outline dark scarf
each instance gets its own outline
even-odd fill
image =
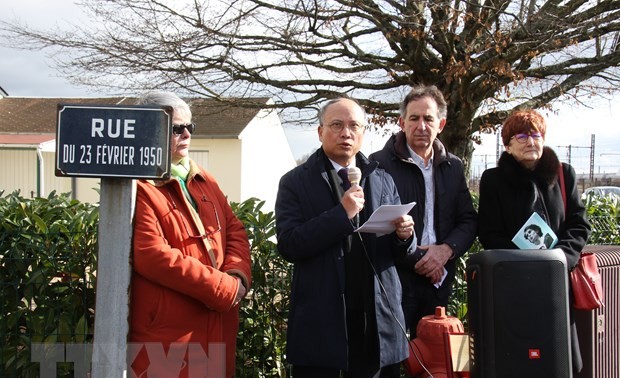
[[[525,167],[516,160],[513,156],[506,152],[503,152],[499,160],[498,165],[502,173],[502,178],[514,185],[522,186],[527,185],[530,181],[534,181],[538,185],[542,187],[551,187],[558,181],[558,170],[561,164],[555,152],[550,147],[544,147],[542,156],[533,171]]]
[[[555,152],[550,147],[544,147],[542,156],[533,170],[527,168],[517,161],[513,156],[506,152],[502,154],[498,163],[502,178],[510,185],[523,191],[527,191],[531,193],[529,208],[539,214],[545,221],[549,223],[549,213],[543,193],[548,192],[558,182],[558,170],[561,164]]]

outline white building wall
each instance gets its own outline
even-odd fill
[[[22,197],[26,198],[30,198],[37,195],[37,180],[36,176],[37,166],[37,161],[36,148],[0,148],[0,191],[4,189],[4,195],[10,194],[14,191],[19,190]]]
[[[216,180],[229,201],[241,202],[241,141],[234,139],[192,139],[190,149],[189,156],[195,161],[206,169]]]
[[[95,178],[80,177],[78,178],[72,178],[66,180],[73,180],[73,185],[72,187],[75,191],[74,197],[82,202],[94,203],[98,203],[100,200],[99,189],[100,191],[100,183],[101,179]]]
[[[41,181],[41,188],[43,192],[42,196],[48,196],[51,192],[55,190],[57,194],[70,193],[71,198],[74,198],[82,202],[95,203],[99,202],[100,178],[78,177],[57,177],[55,170],[56,168],[55,151],[49,152],[42,152],[41,156],[43,160],[42,169],[40,173]]]
[[[42,152],[41,155],[43,162],[41,172],[40,171],[42,196],[46,197],[50,193],[55,190],[57,194],[72,192],[71,178],[63,177],[55,177],[55,170],[56,165],[55,158],[55,152]],[[78,198],[76,199],[80,200],[82,199]]]
[[[34,145],[32,148],[0,148],[0,190],[4,190],[4,196],[16,190],[20,190],[21,196],[25,198],[32,198],[40,194],[41,197],[46,197],[54,190],[57,194],[72,193],[73,197],[83,202],[95,203],[99,201],[99,195],[96,190],[99,186],[99,179],[85,178],[55,177],[55,152],[41,152],[38,157],[37,149]]]
[[[279,182],[281,176],[296,166],[296,162],[276,111],[264,109],[260,112],[242,132],[241,137],[243,144],[242,156],[241,187],[241,196],[242,200],[254,197],[266,201],[262,211],[273,211]]]

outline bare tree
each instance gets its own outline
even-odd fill
[[[55,47],[58,69],[76,83],[128,91],[150,87],[184,89],[190,94],[211,97],[226,101],[231,97],[273,96],[279,108],[300,109],[299,116],[325,99],[345,93],[361,100],[373,116],[373,124],[380,127],[397,115],[398,103],[410,85],[418,83],[435,84],[442,90],[449,103],[448,124],[441,137],[449,150],[468,160],[472,151],[472,138],[476,131],[493,130],[512,109],[523,107],[543,108],[555,101],[571,101],[578,104],[591,96],[611,95],[619,89],[620,0],[511,0],[454,0],[448,1],[396,0],[209,0],[180,1],[148,0],[84,0],[82,4],[95,21],[93,26],[41,31],[16,22],[0,24],[5,44],[23,48]]]

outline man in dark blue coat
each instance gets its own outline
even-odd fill
[[[399,123],[402,130],[390,138],[383,149],[370,155],[370,159],[376,161],[394,178],[402,202],[417,202],[410,213],[415,223],[415,233],[420,246],[414,258],[398,264],[403,290],[403,309],[411,336],[415,336],[417,324],[423,316],[434,314],[436,306],[447,306],[455,276],[455,259],[463,255],[471,246],[475,238],[477,229],[477,217],[466,181],[463,165],[460,159],[447,151],[437,137],[446,125],[447,109],[446,101],[437,87],[420,85],[413,88],[401,103]]]
[[[408,347],[401,305],[401,287],[394,263],[395,258],[402,259],[415,248],[412,218],[407,214],[394,220],[395,232],[384,235],[354,232],[357,224],[362,224],[379,206],[400,204],[398,193],[391,177],[360,153],[365,127],[366,113],[356,101],[346,98],[329,100],[320,110],[318,133],[322,146],[303,164],[284,175],[280,182],[275,208],[278,249],[283,257],[294,264],[290,310],[287,333],[287,359],[293,366],[294,378],[335,378],[341,376],[355,378],[399,376],[399,363],[408,357]],[[340,169],[355,166],[361,169],[361,181],[348,188],[346,174],[342,180],[337,173]]]

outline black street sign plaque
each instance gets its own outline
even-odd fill
[[[57,115],[56,156],[56,176],[97,177],[109,177],[134,179],[167,179],[170,175],[170,159],[171,111],[160,107],[96,105],[83,105],[59,104]]]

